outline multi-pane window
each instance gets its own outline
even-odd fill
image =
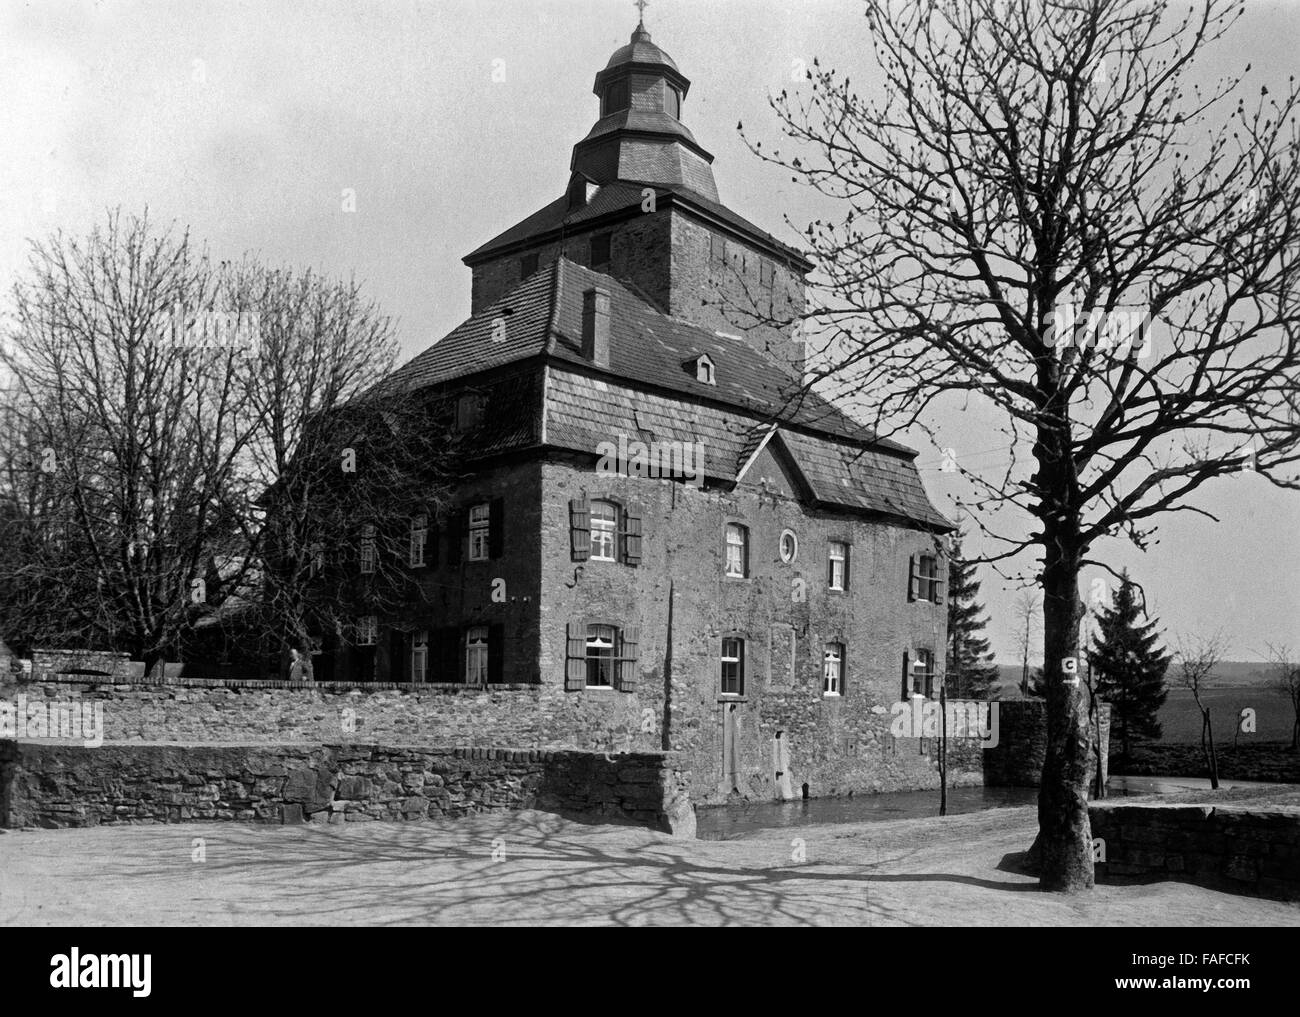
[[[823,695],[841,695],[843,690],[844,646],[840,643],[827,643],[824,648],[823,659]]]
[[[412,567],[423,567],[425,563],[425,551],[428,534],[427,515],[417,515],[411,519],[408,564]]]
[[[937,603],[939,599],[939,590],[940,582],[937,559],[931,555],[921,555],[918,560],[918,599]]]
[[[618,506],[611,502],[598,500],[590,503],[590,521],[591,561],[617,561],[617,532]]]
[[[729,577],[744,578],[748,576],[748,544],[749,536],[747,528],[739,524],[728,524],[726,528],[725,565],[725,575]]]
[[[934,683],[934,660],[933,653],[928,649],[917,649],[912,671],[912,691],[927,697],[932,696]]]
[[[411,647],[411,681],[420,683],[428,681],[428,629],[420,629],[413,634]]]
[[[485,561],[489,559],[490,545],[490,505],[486,503],[471,506],[469,513],[469,552],[468,557],[470,561]]]
[[[739,638],[729,637],[722,639],[720,692],[725,695],[742,695],[744,691],[744,668],[745,664],[744,641]]]
[[[617,628],[606,625],[590,625],[588,629],[586,644],[586,687],[591,688],[613,688],[615,675],[615,650],[617,642]]]
[[[376,533],[375,526],[371,524],[365,524],[362,529],[360,556],[360,571],[364,574],[373,574],[376,570],[377,551],[376,542]]]
[[[357,628],[357,644],[363,646],[374,646],[377,642],[377,616],[363,616],[358,619]]]
[[[489,629],[485,625],[468,628],[466,639],[466,664],[465,679],[468,684],[483,684],[487,683],[488,667],[488,651]]]
[[[841,542],[831,542],[828,559],[828,587],[833,590],[846,590],[848,572],[847,567],[849,551],[848,544]]]

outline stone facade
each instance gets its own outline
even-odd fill
[[[76,827],[113,824],[240,821],[257,823],[395,821],[455,818],[479,811],[535,809],[647,826],[686,837],[694,837],[694,816],[678,761],[668,753],[605,754],[511,749],[398,747],[370,745],[185,747],[179,746],[108,746],[93,748],[1,741],[0,746],[0,826]]]
[[[1251,808],[1247,806],[1139,805],[1103,802],[1089,806],[1090,823],[1097,850],[1104,847],[1104,859],[1095,863],[1098,882],[1141,882],[1156,879],[1171,879],[1283,900],[1300,901],[1300,808]]]

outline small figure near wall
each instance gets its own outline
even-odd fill
[[[289,670],[289,680],[310,682],[314,680],[312,663],[310,657],[295,648],[290,648],[291,659]]]

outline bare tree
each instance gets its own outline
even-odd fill
[[[1300,665],[1289,645],[1285,644],[1274,645],[1267,643],[1271,675],[1270,686],[1288,698],[1293,712],[1293,720],[1290,749],[1294,751],[1300,748]]]
[[[8,411],[23,433],[23,461],[9,464],[9,507],[28,544],[22,572],[40,590],[64,588],[72,595],[53,610],[41,634],[77,635],[90,644],[120,646],[151,665],[171,649],[205,602],[204,564],[215,542],[239,529],[234,470],[249,433],[235,364],[242,352],[216,300],[215,274],[203,253],[194,249],[187,234],[155,233],[146,216],[126,218],[115,212],[83,242],[60,233],[33,244],[28,275],[14,287],[16,322],[3,358],[14,385]]]
[[[241,464],[250,496],[247,541],[261,568],[259,632],[285,672],[293,650],[305,661],[322,638],[352,644],[357,615],[392,616],[417,609],[421,594],[409,568],[413,523],[423,516],[430,526],[445,506],[448,471],[457,446],[447,407],[416,392],[376,388],[395,366],[398,349],[391,321],[352,281],[330,280],[310,271],[272,270],[249,260],[228,269],[222,285],[228,303],[258,322],[258,354],[243,363],[238,379],[246,393],[253,427]]]
[[[1177,642],[1175,655],[1178,663],[1181,684],[1192,692],[1195,703],[1202,716],[1201,745],[1212,789],[1217,789],[1219,785],[1216,750],[1214,746],[1210,708],[1203,702],[1201,695],[1208,679],[1222,659],[1227,648],[1227,641],[1220,631],[1208,636],[1182,636]]]
[[[1077,676],[1080,569],[1096,561],[1095,545],[1115,537],[1148,547],[1159,516],[1176,511],[1204,512],[1188,500],[1204,483],[1249,470],[1281,487],[1300,487],[1300,307],[1296,289],[1300,236],[1300,168],[1293,119],[1299,97],[1294,82],[1233,101],[1241,76],[1202,92],[1188,76],[1194,60],[1230,29],[1241,0],[1201,0],[1181,21],[1164,2],[1101,0],[868,0],[865,10],[884,97],[863,97],[844,76],[813,62],[808,88],[773,98],[774,111],[797,152],[750,147],[835,202],[834,218],[815,221],[805,234],[820,273],[806,328],[827,384],[854,393],[882,436],[925,425],[932,406],[946,399],[979,401],[1001,415],[1010,460],[1003,476],[987,477],[958,465],[978,494],[966,507],[993,542],[984,561],[1000,563],[1032,551],[1042,591],[1049,744],[1040,790],[1038,852],[1044,888],[1079,890],[1093,885],[1087,806],[1088,708]]]
[[[1022,675],[1020,683],[1021,698],[1029,698],[1031,681],[1029,662],[1030,650],[1035,638],[1041,631],[1041,613],[1042,599],[1037,590],[1029,589],[1021,592],[1014,603],[1015,619],[1014,634],[1022,656]]]

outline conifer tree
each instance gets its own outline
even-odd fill
[[[988,640],[981,635],[987,624],[983,605],[978,601],[980,584],[976,576],[976,564],[962,561],[961,543],[964,535],[959,531],[955,536],[949,562],[948,635],[946,667],[946,684],[949,694],[955,698],[986,699],[996,690],[999,677],[998,667],[993,663]]]
[[[1109,607],[1101,610],[1098,616],[1098,627],[1089,654],[1098,696],[1112,707],[1112,730],[1118,734],[1123,757],[1128,760],[1134,742],[1159,739],[1162,733],[1157,713],[1167,697],[1165,677],[1171,658],[1159,644],[1155,619],[1143,624],[1144,611],[1137,603],[1135,586],[1125,572]]]

